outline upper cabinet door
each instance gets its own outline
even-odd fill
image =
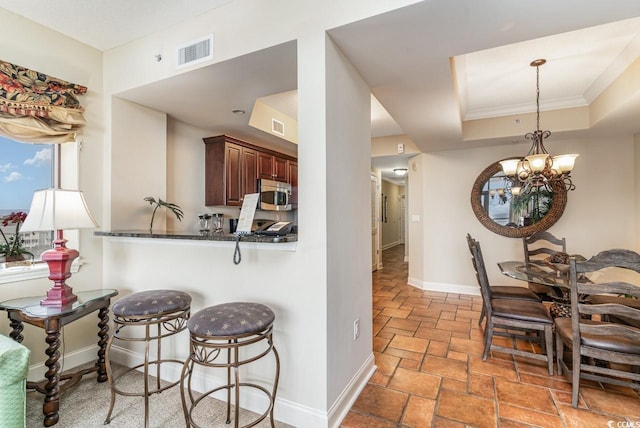
[[[268,179],[273,180],[274,178],[274,172],[273,155],[267,153],[259,152],[258,155],[258,178],[264,179]]]
[[[289,171],[287,163],[287,159],[282,158],[274,156],[273,159],[273,179],[277,181],[284,182],[289,182]]]

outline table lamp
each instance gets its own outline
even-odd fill
[[[22,232],[41,231],[57,231],[53,249],[43,252],[40,258],[48,264],[50,273],[49,278],[55,283],[47,292],[46,298],[41,301],[41,305],[60,307],[75,302],[77,298],[72,289],[65,282],[71,275],[71,264],[79,255],[79,251],[65,247],[67,240],[63,238],[63,229],[95,228],[97,225],[87,206],[81,191],[51,188],[34,192],[30,209],[26,219],[21,229]]]

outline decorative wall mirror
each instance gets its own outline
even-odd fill
[[[506,192],[506,180],[500,164],[496,162],[488,166],[477,178],[471,190],[471,206],[478,220],[488,229],[502,236],[517,238],[528,236],[537,231],[546,230],[558,221],[564,211],[567,201],[567,191],[561,183],[553,185],[552,192],[542,191],[525,195],[513,196]]]

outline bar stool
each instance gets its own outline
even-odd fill
[[[269,415],[272,428],[274,425],[273,413],[279,377],[280,365],[279,356],[272,339],[273,327],[275,315],[271,309],[262,304],[241,302],[232,302],[208,307],[194,314],[188,322],[188,327],[190,334],[190,355],[183,365],[180,390],[186,425],[198,427],[193,418],[193,411],[204,398],[217,391],[226,389],[227,424],[231,424],[231,391],[234,390],[234,427],[239,428],[240,387],[249,387],[263,392],[269,401],[269,406],[262,415],[242,428],[255,426]],[[258,384],[240,381],[239,367],[257,360],[272,352],[275,358],[276,369],[272,392]],[[225,368],[227,373],[226,384],[209,390],[194,401],[191,385],[194,364],[206,367]],[[231,376],[232,367],[234,372],[232,383]],[[186,391],[184,383],[188,375]],[[226,350],[226,362],[224,356]],[[187,403],[187,391],[189,402]]]
[[[111,392],[111,403],[104,424],[110,423],[115,402],[116,394],[127,396],[143,396],[145,401],[145,427],[149,427],[149,396],[163,391],[180,383],[179,380],[161,387],[161,366],[166,363],[176,363],[182,366],[184,361],[176,359],[162,359],[161,348],[162,339],[177,334],[186,328],[190,313],[191,296],[185,292],[173,290],[152,290],[135,293],[119,300],[111,306],[114,319],[114,332],[108,341],[105,354],[107,371]],[[111,365],[110,353],[112,344],[115,339],[127,342],[145,342],[144,362],[128,369],[114,378]],[[143,366],[144,382],[144,391],[140,392],[125,391],[117,387],[117,382],[128,373]],[[150,390],[149,365],[156,365],[156,380],[155,389]],[[150,342],[155,340],[157,345],[155,359],[150,362]],[[142,337],[141,330],[145,331]],[[134,327],[145,327],[143,329]]]

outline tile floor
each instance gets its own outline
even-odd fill
[[[640,427],[640,398],[634,390],[592,383],[582,385],[579,409],[571,408],[571,386],[563,376],[548,376],[544,363],[512,357],[506,354],[494,353],[486,362],[482,361],[482,330],[477,324],[482,303],[479,296],[423,291],[407,285],[407,263],[403,262],[404,246],[397,246],[382,253],[384,269],[373,274],[373,345],[377,370],[341,424],[342,428],[427,427],[499,427],[503,428],[542,427]]]

